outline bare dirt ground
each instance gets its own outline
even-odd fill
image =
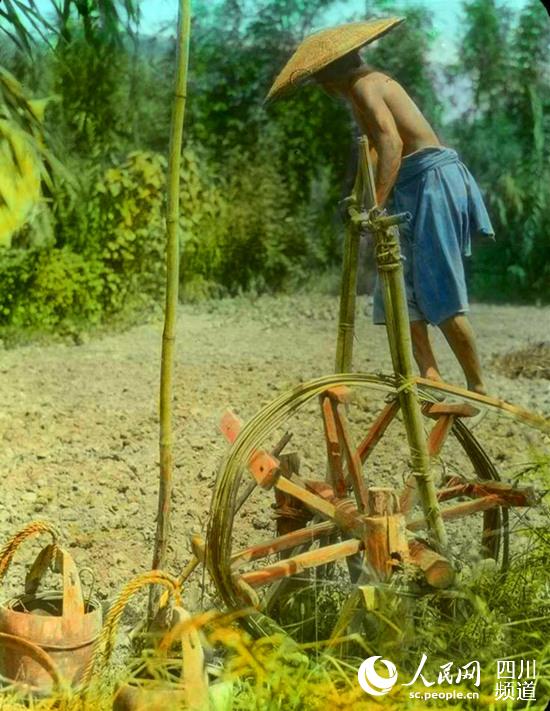
[[[158,472],[158,419],[157,410],[161,324],[156,322],[78,345],[29,346],[0,352],[0,456],[3,505],[0,509],[0,543],[32,519],[48,519],[60,525],[79,564],[93,569],[96,593],[109,599],[132,575],[150,567],[155,526]],[[217,429],[222,410],[231,405],[245,421],[281,391],[310,378],[330,373],[333,367],[338,299],[327,296],[304,296],[229,300],[182,308],[178,324],[177,367],[175,386],[175,485],[169,569],[176,574],[189,559],[188,535],[205,529],[216,471],[227,447]],[[490,365],[492,358],[549,336],[550,314],[549,308],[475,305],[472,314],[487,372],[490,393],[548,416],[550,412],[550,381],[546,379],[509,378]],[[537,451],[548,449],[548,438],[508,419],[490,414],[476,432],[504,474],[513,473]],[[361,371],[389,371],[389,360],[384,329],[370,325],[370,308],[364,296],[360,301],[354,366]],[[461,373],[439,333],[434,338],[447,381],[462,383]],[[29,550],[20,554],[10,576],[12,586],[21,584],[22,562],[29,563]],[[199,606],[197,581],[189,587],[189,607]]]

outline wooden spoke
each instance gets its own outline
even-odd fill
[[[250,547],[232,555],[232,567],[275,553],[284,551],[308,542],[312,542],[321,537],[332,533],[336,530],[337,526],[329,521],[327,521],[293,531],[289,533]]]
[[[506,497],[496,494],[492,494],[471,501],[458,504],[452,507],[449,507],[441,511],[443,519],[446,521],[454,520],[474,513],[486,511],[499,507],[507,507],[512,505]],[[424,518],[419,518],[408,522],[406,527],[410,530],[418,530],[427,528],[427,524]]]
[[[336,507],[323,499],[307,490],[302,482],[295,477],[291,480],[281,475],[277,480],[275,486],[278,490],[290,495],[303,503],[310,510],[321,515],[324,519],[335,519]]]
[[[455,419],[454,415],[444,414],[439,416],[429,435],[427,446],[430,457],[435,457],[439,455],[445,441],[453,426]]]
[[[326,443],[328,463],[330,475],[330,483],[339,496],[344,496],[346,492],[346,486],[343,467],[341,448],[338,430],[334,413],[332,399],[326,395],[321,397],[321,405],[323,421]]]
[[[393,420],[399,409],[399,401],[396,399],[387,404],[371,426],[367,434],[358,447],[357,453],[363,465],[374,449],[375,446],[380,440]]]
[[[291,576],[310,568],[316,567],[348,557],[357,553],[362,549],[363,545],[361,541],[356,539],[350,539],[338,543],[302,553],[256,571],[247,572],[238,577],[253,588],[269,584],[282,578]]]
[[[362,466],[361,460],[357,452],[352,446],[351,441],[346,422],[341,409],[341,405],[337,404],[334,409],[334,414],[338,430],[343,447],[348,469],[348,474],[356,499],[359,510],[363,512],[367,510],[368,502],[367,488],[363,479]]]
[[[466,496],[472,498],[477,498],[486,496],[490,494],[496,494],[501,499],[506,501],[508,506],[515,506],[522,507],[531,506],[535,504],[537,500],[533,488],[529,487],[518,488],[504,482],[492,481],[463,481],[462,483],[453,485],[438,492],[438,500],[442,502],[461,496]]]

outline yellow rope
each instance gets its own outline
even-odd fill
[[[375,251],[376,260],[378,269],[385,271],[394,271],[400,267],[402,258],[400,252],[400,248],[399,244],[394,238],[389,241],[382,241],[385,237],[385,233],[378,233],[380,241],[377,241]]]
[[[51,535],[54,546],[57,546],[61,536],[57,528],[49,522],[39,520],[30,523],[13,536],[4,546],[0,551],[0,583],[1,583],[18,547],[25,541],[32,536],[42,533],[47,533]]]
[[[415,391],[416,381],[414,377],[410,378],[403,378],[401,384],[396,389],[396,394],[407,391]]]
[[[82,682],[84,686],[88,686],[95,670],[97,675],[104,675],[113,650],[117,628],[125,608],[132,596],[144,586],[158,584],[167,587],[174,597],[177,604],[180,600],[178,579],[163,571],[153,570],[139,575],[126,584],[115,601],[110,608],[101,633],[96,643],[93,655],[84,673]]]

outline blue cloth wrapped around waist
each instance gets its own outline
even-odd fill
[[[471,255],[471,238],[478,235],[494,237],[494,231],[477,183],[467,168],[460,160],[455,150],[443,147],[425,148],[406,157],[402,161],[393,191],[392,200],[396,210],[401,211],[405,203],[413,216],[411,227],[413,235],[418,235],[421,228],[428,227],[449,229],[450,225],[444,219],[442,225],[438,219],[445,213],[453,218],[452,232],[454,232],[460,246],[461,253],[465,256]],[[425,224],[428,217],[431,224]]]
[[[468,305],[463,257],[471,254],[472,237],[479,235],[494,237],[494,231],[479,189],[472,175],[459,159],[455,150],[442,147],[429,147],[403,158],[389,204],[390,212],[411,212],[412,220],[400,228],[401,249],[404,260],[404,273],[411,320],[421,318],[432,323],[437,324],[457,313],[468,310]],[[383,322],[384,318],[380,294],[375,293],[374,316],[375,323]]]

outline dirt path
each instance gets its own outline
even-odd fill
[[[155,526],[158,466],[157,396],[161,326],[154,323],[77,346],[26,347],[1,353],[0,366],[0,458],[4,506],[0,510],[0,541],[34,518],[46,518],[61,524],[80,564],[94,569],[97,593],[108,598],[132,575],[149,567]],[[230,404],[245,420],[283,389],[315,376],[332,372],[338,302],[333,297],[309,296],[226,301],[182,309],[178,330],[175,417],[176,428],[174,526],[170,555],[170,569],[176,573],[188,558],[187,536],[204,528],[217,466],[226,446],[217,430],[221,412]],[[484,361],[549,334],[550,308],[475,306],[472,319],[479,335]],[[538,449],[548,445],[541,436],[500,417],[489,416],[479,428],[479,436],[504,471],[530,459],[530,445]],[[490,369],[487,378],[491,393],[541,413],[550,414],[550,380],[512,380]],[[370,325],[363,298],[359,319],[355,360],[357,370],[389,370],[389,363],[384,330]],[[447,380],[461,383],[460,372],[439,335],[435,340]],[[23,567],[15,564],[12,580],[17,582]],[[18,558],[29,562],[28,552]]]

